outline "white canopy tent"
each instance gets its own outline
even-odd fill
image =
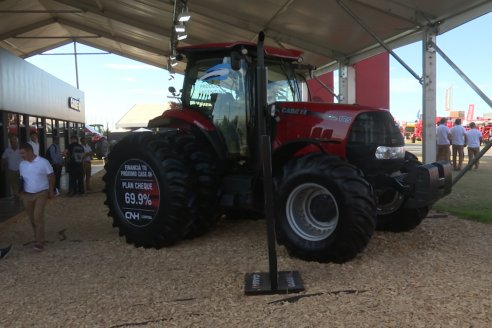
[[[434,119],[436,115],[436,51],[442,54],[437,46],[436,37],[441,34],[482,15],[492,11],[492,0],[302,0],[227,0],[62,0],[0,0],[0,46],[23,58],[29,57],[71,42],[77,42],[160,67],[180,71],[184,69],[184,63],[170,67],[174,48],[178,45],[244,40],[254,41],[259,31],[266,31],[267,44],[280,47],[303,49],[305,61],[318,67],[318,74],[340,68],[340,98],[349,103],[353,101],[351,64],[376,54],[396,48],[419,40],[423,41],[424,68],[422,73],[414,72],[395,56],[423,86],[424,148],[424,162],[435,160],[435,148]],[[191,20],[185,23],[187,38],[180,41],[174,27],[178,22],[178,17],[185,11],[191,12]],[[490,106],[488,98],[476,90]]]

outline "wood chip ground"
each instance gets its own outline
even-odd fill
[[[492,226],[450,217],[428,218],[414,231],[400,234],[377,232],[364,252],[347,264],[323,264],[290,258],[283,246],[277,249],[279,270],[299,270],[307,290],[299,294],[256,296],[244,296],[244,274],[251,272],[268,270],[265,221],[223,220],[207,235],[193,240],[186,240],[173,247],[158,250],[138,248],[128,245],[112,226],[112,219],[107,216],[103,192],[93,192],[84,197],[57,197],[48,204],[46,219],[47,248],[40,254],[32,249],[32,231],[24,214],[0,226],[0,245],[14,243],[14,252],[6,259],[0,261],[0,327],[297,327],[492,327]],[[94,177],[95,189],[102,190],[102,171]]]

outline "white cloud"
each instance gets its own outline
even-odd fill
[[[135,78],[131,77],[124,77],[120,80],[128,82],[135,82],[136,80]]]
[[[158,70],[159,68],[150,65],[142,64],[105,64],[104,66],[108,68],[120,70]]]

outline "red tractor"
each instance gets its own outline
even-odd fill
[[[113,224],[130,244],[157,248],[174,244],[183,238],[201,235],[208,231],[220,215],[261,215],[266,208],[260,142],[265,132],[271,139],[271,161],[274,196],[274,214],[277,242],[285,246],[291,255],[307,260],[343,262],[350,260],[365,248],[376,228],[398,232],[413,229],[424,219],[434,202],[451,192],[451,172],[449,164],[442,162],[422,165],[413,154],[405,151],[403,137],[389,111],[364,106],[327,103],[303,102],[303,98],[309,99],[306,78],[311,71],[309,66],[300,64],[301,51],[264,47],[261,43],[237,42],[180,47],[178,58],[187,62],[180,104],[151,120],[148,126],[153,132],[134,133],[115,145],[106,164],[105,187],[106,201]]]
[[[421,120],[419,120],[415,122],[414,127],[414,132],[411,137],[412,143],[414,143],[417,141],[421,141],[424,139],[422,138],[423,132],[423,121]]]
[[[88,143],[92,149],[94,154],[96,154],[96,149],[97,149],[96,145],[100,142],[103,137],[103,135],[99,132],[92,126],[88,124],[84,124],[84,135],[87,139]]]
[[[479,129],[482,134],[482,141],[485,142],[492,142],[492,123],[491,121],[487,121],[487,122],[481,124],[477,124],[479,127]]]

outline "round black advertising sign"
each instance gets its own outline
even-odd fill
[[[160,195],[158,182],[154,172],[148,164],[141,160],[137,159],[129,159],[122,164],[118,170],[115,182],[115,188],[117,200],[117,204],[125,220],[132,225],[141,227],[149,225],[155,217],[159,209]]]

